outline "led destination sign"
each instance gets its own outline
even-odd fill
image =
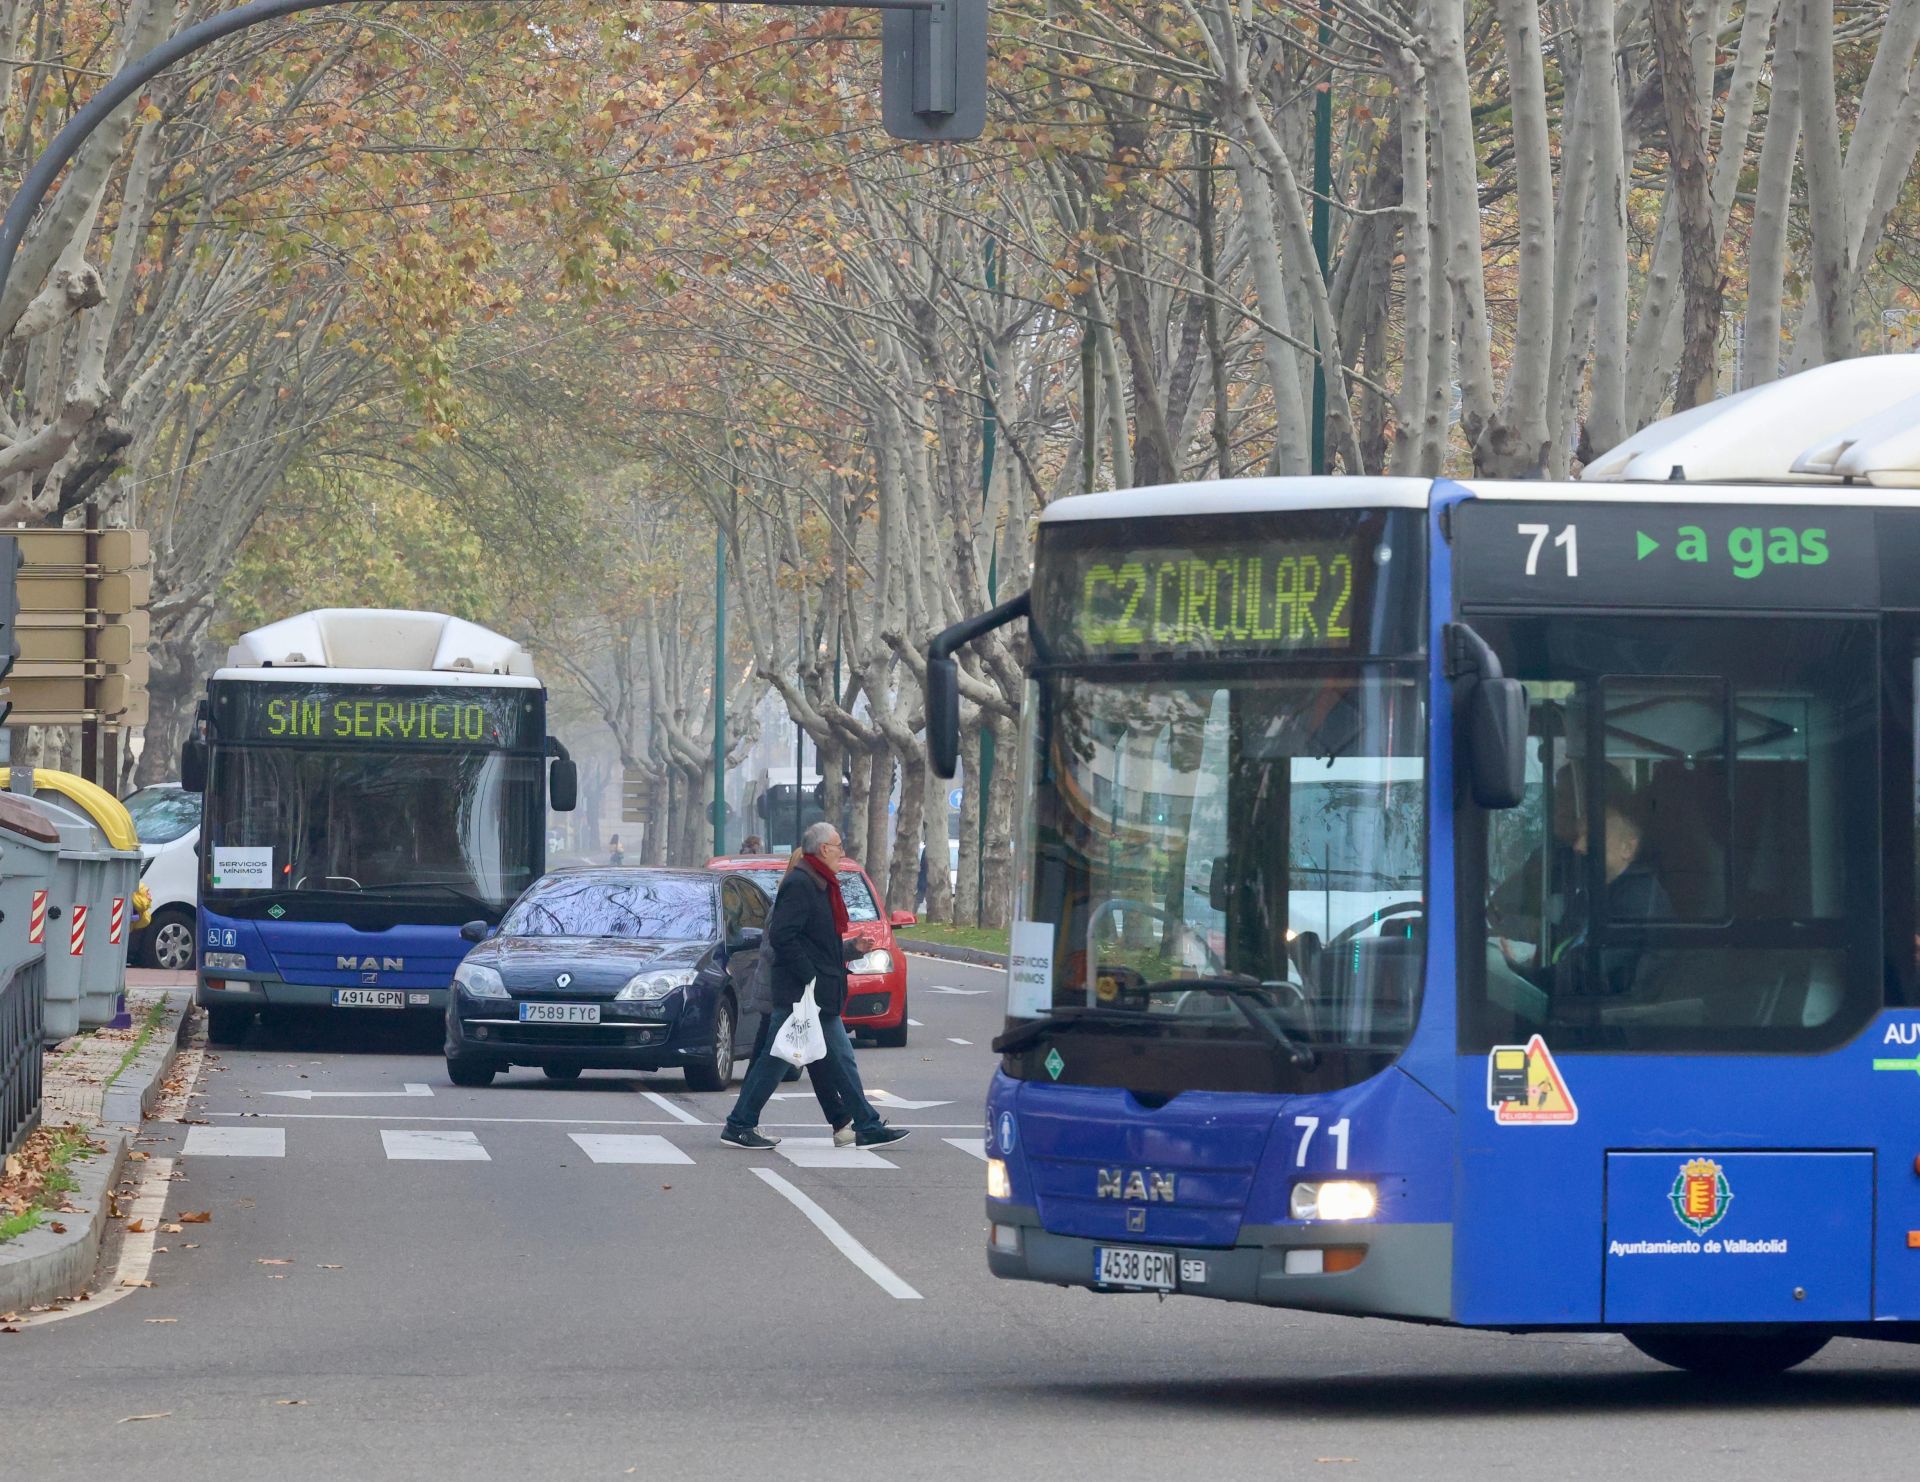
[[[293,743],[302,742],[463,749],[512,749],[539,735],[539,691],[405,686],[354,686],[226,681],[212,687],[216,732],[221,739]]]
[[[1236,538],[1227,538],[1217,517],[1192,517],[1044,531],[1034,587],[1039,641],[1050,656],[1091,660],[1139,655],[1247,657],[1380,651],[1375,594],[1385,575],[1406,575],[1418,595],[1419,562],[1411,549],[1398,561],[1380,512],[1337,511],[1232,522]]]

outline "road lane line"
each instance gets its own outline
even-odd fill
[[[957,963],[953,959],[922,953],[909,951],[906,955],[928,963],[936,963],[949,968],[956,966],[981,971],[1005,972],[1007,968],[997,963]]]
[[[799,1189],[773,1170],[756,1166],[752,1171],[810,1220],[846,1258],[892,1297],[904,1300],[921,1300],[921,1294],[903,1280],[861,1244],[823,1209]]]
[[[477,1124],[517,1124],[571,1126],[673,1127],[684,1124],[656,1119],[559,1117],[412,1116],[399,1113],[299,1113],[268,1110],[259,1112],[206,1111],[208,1118],[256,1118],[278,1120],[341,1120],[394,1122],[447,1122]],[[918,1130],[962,1130],[979,1126],[977,1121],[959,1123],[895,1123]],[[774,1122],[761,1124],[781,1127],[819,1127],[819,1117],[810,1121]]]
[[[108,1285],[84,1301],[73,1300],[63,1311],[19,1315],[14,1324],[26,1329],[101,1310],[137,1290],[148,1280],[175,1162],[172,1157],[153,1157],[144,1165],[145,1173],[127,1212],[128,1224],[122,1228],[120,1254]],[[103,1221],[109,1217],[103,1208],[95,1217]],[[131,1228],[138,1223],[146,1228],[137,1232]]]
[[[987,1159],[984,1138],[946,1138],[942,1141],[983,1161]]]
[[[780,1141],[777,1151],[797,1167],[808,1168],[822,1168],[897,1169],[897,1165],[869,1150],[856,1147],[836,1147],[831,1138],[805,1138],[787,1137]]]
[[[427,1161],[492,1161],[474,1133],[448,1129],[385,1129],[380,1133],[388,1160]]]
[[[906,1021],[910,1027],[924,1027],[923,1022],[916,1019],[910,1018]]]
[[[284,1128],[272,1127],[249,1128],[240,1127],[191,1126],[182,1150],[187,1156],[283,1158],[286,1153]]]
[[[672,1102],[660,1093],[649,1090],[642,1092],[643,1097],[651,1101],[683,1124],[699,1126],[710,1125]]]
[[[948,1036],[948,1041],[953,1044],[961,1046],[971,1046],[973,1042],[967,1039],[958,1037]]]
[[[588,1134],[574,1133],[568,1137],[584,1151],[595,1164],[693,1165],[694,1160],[664,1137],[654,1135]]]

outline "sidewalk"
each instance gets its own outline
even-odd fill
[[[42,1127],[81,1126],[102,1151],[75,1160],[68,1169],[78,1185],[65,1196],[57,1219],[51,1219],[0,1245],[0,1321],[84,1292],[91,1283],[129,1145],[143,1117],[151,1112],[177,1053],[191,1003],[190,974],[130,973],[126,1000],[133,1027],[85,1032],[46,1050],[41,1120]]]

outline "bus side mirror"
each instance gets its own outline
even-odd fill
[[[1521,682],[1506,678],[1482,678],[1474,684],[1467,701],[1467,742],[1470,788],[1474,802],[1483,809],[1498,810],[1516,807],[1524,800],[1527,732],[1527,697]]]
[[[959,697],[957,662],[950,657],[938,657],[929,655],[926,668],[926,738],[930,763],[937,777],[950,780],[956,774],[958,757]]]
[[[1226,913],[1231,903],[1230,882],[1231,857],[1223,855],[1211,861],[1208,868],[1207,894],[1210,908],[1217,912]]]
[[[203,793],[205,787],[207,754],[205,741],[197,736],[187,738],[182,747],[180,766],[181,785],[184,792]]]
[[[553,811],[570,812],[576,808],[578,780],[576,763],[569,757],[558,757],[550,761],[549,782],[549,794],[550,806]]]

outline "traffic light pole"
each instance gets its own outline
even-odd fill
[[[898,137],[920,139],[964,139],[977,137],[984,123],[987,0],[843,0],[831,7],[822,0],[746,0],[754,5],[793,8],[848,8],[887,11],[883,36],[883,117],[889,132]],[[87,138],[159,73],[188,56],[241,30],[313,9],[339,7],[353,0],[255,0],[192,25],[127,65],[102,85],[59,131],[23,178],[0,224],[0,291],[4,291],[34,213]],[[674,0],[678,3],[709,4],[718,0]]]

